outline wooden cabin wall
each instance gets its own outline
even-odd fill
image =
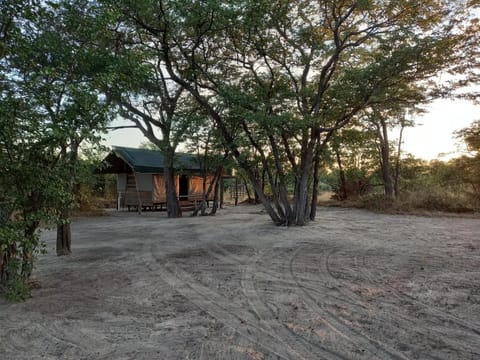
[[[139,200],[137,188],[136,183],[135,174],[133,173],[128,173],[126,174],[118,174],[121,175],[125,175],[125,191],[123,194],[121,203],[121,207],[139,206]]]
[[[152,174],[142,173],[135,172],[135,177],[137,186],[137,190],[142,192],[145,191],[152,191],[153,187],[153,178]]]
[[[166,201],[165,184],[165,180],[163,175],[158,174],[154,174],[152,178],[153,178],[153,202],[156,203],[165,203]]]
[[[191,196],[195,198],[196,199],[200,199],[202,195],[203,191],[203,177],[201,176],[190,176],[189,179],[189,196]],[[212,175],[207,175],[206,182],[206,190],[207,192],[210,185],[214,180],[214,176]],[[208,200],[213,200],[214,196],[214,192],[212,188],[212,191],[207,199]]]
[[[153,203],[159,203],[166,202],[165,185],[165,181],[163,175],[159,174],[154,174],[152,178],[153,180]],[[189,200],[198,200],[201,198],[203,190],[203,178],[200,176],[189,176]],[[210,174],[207,178],[206,187],[208,191],[209,184],[214,181],[214,176]],[[178,197],[179,189],[179,176],[175,176],[175,179],[177,195]],[[213,190],[212,192],[207,200],[213,200],[214,195]]]
[[[117,185],[116,183],[117,188],[117,192],[119,192],[123,193],[126,191],[127,187],[127,174],[125,173],[121,174],[117,174]]]

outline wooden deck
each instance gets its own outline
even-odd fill
[[[164,211],[167,209],[166,202],[153,202],[151,196],[151,192],[142,192],[128,193],[128,191],[125,195],[124,206],[127,207],[128,211],[134,210],[135,211],[139,211],[139,204],[142,211]],[[192,195],[188,196],[184,196],[180,197],[179,202],[180,208],[185,211],[190,210],[194,210],[197,205],[202,201],[202,196],[197,196]],[[207,207],[209,207],[212,199],[207,199]]]

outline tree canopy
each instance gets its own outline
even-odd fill
[[[61,255],[70,253],[69,213],[74,201],[74,187],[78,180],[79,155],[81,143],[98,144],[99,134],[107,124],[109,111],[106,100],[99,90],[99,78],[105,74],[100,53],[95,52],[95,26],[99,18],[87,1],[74,5],[69,2],[21,3],[8,1],[2,4],[2,50],[0,62],[0,126],[0,201],[13,215],[6,217],[0,224],[0,286],[22,283],[31,273],[34,257],[39,248],[37,227],[41,224],[58,223],[57,253]]]
[[[150,61],[164,69],[171,81],[189,93],[215,122],[227,147],[254,186],[260,200],[275,223],[301,225],[314,216],[315,201],[312,196],[312,178],[318,165],[317,157],[323,144],[334,132],[360,116],[370,106],[395,102],[413,102],[420,97],[436,96],[444,90],[435,87],[434,76],[440,72],[456,72],[470,60],[473,50],[466,51],[465,47],[477,48],[471,13],[476,5],[462,1],[357,1],[335,0],[321,2],[305,1],[242,1],[227,5],[221,1],[145,1],[132,3],[128,1],[102,2],[117,13],[117,30],[135,49],[156,50]],[[250,166],[249,158],[254,153],[258,155],[271,185],[271,193],[266,194]],[[293,185],[287,182],[287,173],[293,174]],[[288,196],[290,184],[293,192],[293,204]]]

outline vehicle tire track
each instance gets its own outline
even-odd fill
[[[257,323],[258,321],[247,311],[223,297],[211,289],[200,284],[180,267],[174,264],[164,263],[155,257],[156,250],[153,244],[150,253],[155,263],[155,272],[172,288],[185,297],[199,308],[204,311],[254,344],[277,356],[278,358],[287,360],[296,358],[296,354],[286,347],[282,339],[275,334],[270,332]],[[221,304],[228,304],[228,307],[220,305]]]
[[[338,249],[335,248],[330,250],[327,255],[324,263],[325,265],[325,272],[328,273],[331,278],[339,284],[338,286],[341,292],[347,297],[355,301],[362,303],[365,307],[371,311],[375,311],[375,320],[380,322],[385,325],[388,324],[395,324],[396,329],[401,328],[407,333],[415,333],[419,336],[425,336],[435,341],[439,335],[446,335],[433,327],[429,327],[423,326],[422,330],[415,328],[419,326],[418,322],[401,313],[398,309],[393,309],[390,311],[380,311],[370,303],[363,301],[359,295],[347,288],[349,287],[342,283],[345,281],[334,274],[330,268],[329,261],[333,254],[337,253]],[[412,352],[419,351],[414,346],[408,345],[406,340],[402,347],[410,349]],[[421,356],[427,356],[434,359],[438,359],[438,357],[424,354]],[[385,303],[382,305],[390,307],[394,305]],[[362,268],[356,270],[363,274]],[[451,343],[450,345],[451,349],[456,348]],[[437,326],[439,325],[436,322],[431,324]],[[450,341],[443,339],[446,344]],[[431,323],[427,318],[423,320]],[[434,332],[438,334],[431,334]]]
[[[380,277],[376,270],[373,276],[371,271],[367,270],[366,256],[365,254],[370,250],[366,250],[362,256],[363,267],[362,271],[365,275],[371,282],[376,284],[380,284],[386,287],[392,291],[393,295],[402,300],[406,298],[411,302],[420,306],[434,314],[438,317],[443,318],[444,321],[448,321],[450,324],[454,324],[460,327],[470,331],[474,333],[478,336],[480,336],[480,330],[477,325],[464,320],[448,312],[449,311],[440,310],[415,298],[408,294],[398,289],[387,283],[385,283],[375,279]],[[385,265],[391,269],[393,265]]]
[[[244,262],[234,254],[229,252],[225,252],[223,248],[215,245],[218,250],[223,253],[221,260],[241,266],[242,277],[241,278],[241,285],[246,298],[250,306],[255,312],[262,323],[281,337],[302,359],[319,359],[319,355],[326,359],[348,359],[339,353],[329,349],[316,342],[307,339],[295,332],[285,324],[277,320],[275,312],[260,296],[256,284],[258,275],[262,273],[269,273],[262,266],[260,273],[256,264],[266,257],[270,256],[274,253],[274,249],[270,249],[258,253],[248,261]]]
[[[369,272],[366,259],[369,248],[360,256],[359,254],[357,260],[364,265],[359,267],[359,269],[369,281],[373,284],[382,286],[390,290],[390,293],[402,302],[409,302],[410,304],[421,308],[428,314],[444,323],[443,328],[446,323],[457,328],[461,333],[462,338],[469,338],[471,345],[464,342],[463,344],[471,353],[480,357],[480,353],[477,345],[480,341],[480,332],[476,327],[476,325],[459,318],[448,312],[440,310],[417,299],[387,283],[377,280],[381,278],[377,271],[370,271]],[[428,330],[435,330],[440,335],[442,335],[443,341],[448,344],[453,348],[457,348],[458,344],[452,344],[448,334],[432,328]],[[440,325],[429,318],[425,318],[424,321],[429,323],[434,326]],[[386,265],[386,267],[392,269],[392,265]]]
[[[380,359],[384,359],[387,357],[393,359],[400,359],[404,360],[408,358],[397,350],[391,349],[366,335],[346,325],[342,320],[342,319],[332,312],[324,308],[315,297],[313,297],[297,279],[294,270],[294,263],[300,252],[306,249],[299,247],[291,256],[289,262],[289,273],[292,278],[297,284],[298,288],[302,291],[305,296],[304,299],[313,310],[321,315],[327,325],[333,330],[337,332],[350,343],[356,346],[360,345],[367,350],[373,355]],[[355,340],[349,335],[351,334],[355,335]]]

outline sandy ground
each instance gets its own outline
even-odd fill
[[[0,359],[383,359],[480,359],[480,220],[474,219],[379,215],[360,210],[329,208],[320,209],[317,222],[302,228],[274,227],[259,206],[240,206],[223,210],[217,217],[168,220],[163,213],[114,213],[110,216],[78,219],[73,223],[74,255],[60,258],[55,256],[53,231],[43,233],[49,252],[39,259],[34,276],[41,286],[33,292],[33,298],[24,303],[9,304],[0,299]]]

